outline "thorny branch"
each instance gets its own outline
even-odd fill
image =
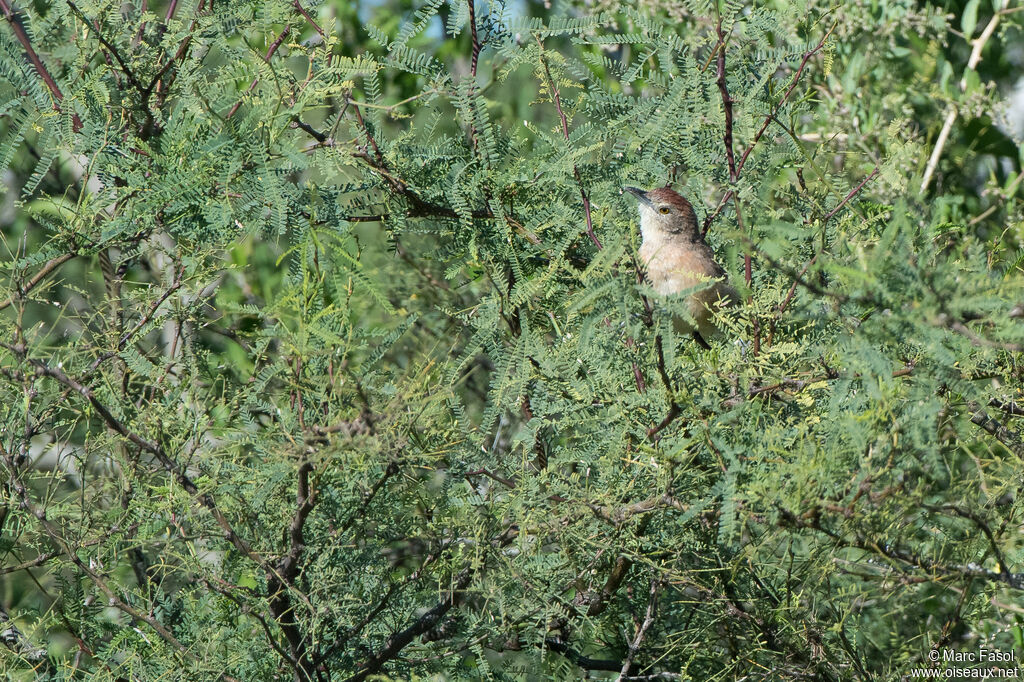
[[[352,105],[356,120],[374,153],[373,157],[364,149],[354,155],[361,159],[385,180],[397,194],[404,197],[409,203],[408,217],[441,217],[457,219],[459,215],[454,209],[427,201],[391,171],[372,133],[365,123],[359,108],[367,105],[348,98],[348,103]],[[532,244],[539,245],[541,240],[510,215],[506,215],[505,220],[514,231]],[[327,136],[296,118],[293,123],[323,144],[331,142]],[[347,216],[342,219],[352,222],[378,222],[389,218],[389,213],[372,215],[359,215]],[[474,219],[495,219],[499,217],[489,209],[474,209],[471,214]],[[309,212],[303,210],[302,215],[308,218],[312,217]]]
[[[934,575],[979,579],[1002,583],[1019,590],[1024,589],[1024,573],[994,572],[975,564],[959,565],[944,565],[914,554],[894,545],[882,544],[856,534],[852,536],[825,527],[822,522],[822,516],[816,508],[801,515],[780,506],[778,510],[780,514],[779,524],[784,527],[799,529],[810,529],[822,533],[832,539],[836,546],[862,550],[867,554],[884,557],[895,563],[896,567],[921,570]]]
[[[385,664],[396,657],[401,651],[417,637],[425,633],[437,625],[444,616],[462,600],[463,593],[470,584],[474,576],[481,568],[470,567],[462,570],[453,580],[453,586],[436,605],[420,616],[407,627],[389,637],[384,646],[378,653],[372,655],[361,664],[359,672],[348,678],[346,682],[359,682],[382,670]],[[518,529],[512,525],[491,542],[495,547],[502,548],[511,543],[518,535]]]
[[[0,0],[0,9],[11,26],[15,36],[25,51],[29,59],[49,90],[55,101],[53,107],[55,111],[61,111],[60,104],[64,96],[47,68],[35,51],[17,13],[13,10],[10,0]],[[76,113],[72,113],[73,130],[78,133],[84,125]]]
[[[535,37],[540,49],[540,60],[544,70],[553,101],[560,119],[563,136],[567,144],[570,139],[567,118],[563,108],[558,87],[552,75],[547,61],[543,55],[543,45],[539,37]],[[585,189],[577,166],[574,163],[573,170],[575,179],[578,185],[584,209],[586,233],[590,239],[599,250],[603,248],[593,229],[590,201]]]
[[[290,594],[299,570],[299,562],[305,548],[304,526],[317,501],[317,493],[310,483],[310,476],[314,466],[308,461],[303,461],[299,467],[297,478],[296,507],[288,530],[289,553],[277,562],[276,570],[267,572],[269,605],[288,642],[291,658],[307,680],[319,677],[309,656],[306,637],[296,617],[295,606]]]
[[[968,403],[968,409],[971,413],[970,421],[980,427],[999,441],[1020,458],[1024,458],[1024,440],[1018,432],[1013,431],[997,420],[993,418],[976,402]]]
[[[735,178],[731,178],[733,182],[739,179],[743,166],[772,121],[794,91],[807,64],[812,57],[823,48],[838,24],[834,22],[817,45],[803,54],[800,64],[789,86],[781,98],[766,117],[750,143],[736,164],[735,173]],[[733,197],[735,193],[735,189],[730,189],[723,196],[714,210],[705,218],[701,233],[706,235],[713,221]]]

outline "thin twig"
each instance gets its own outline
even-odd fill
[[[809,59],[822,49],[838,25],[836,21],[828,30],[818,44],[803,55],[801,62],[788,88],[781,99],[773,108],[770,115],[766,116],[760,128],[754,136],[753,140],[744,152],[737,164],[737,176],[741,171],[748,158],[775,116],[786,102],[796,87]]]
[[[4,347],[34,367],[37,375],[52,378],[86,399],[93,407],[108,427],[155,457],[189,494],[195,497],[211,514],[224,532],[225,538],[243,554],[265,569],[268,564],[252,548],[247,541],[235,532],[230,522],[209,493],[202,492],[188,474],[185,468],[174,460],[160,444],[146,439],[125,426],[96,395],[93,391],[68,375],[59,366],[51,366],[27,355],[24,347],[0,343],[0,347]]]
[[[290,27],[286,26],[269,47],[264,57],[264,61],[269,64],[272,57],[290,31]],[[243,95],[232,107],[226,115],[224,119],[230,119],[237,111],[241,105],[245,95],[250,94],[255,88],[259,81],[259,74],[256,75]],[[317,140],[323,143],[324,140]]]
[[[634,659],[646,634],[654,619],[654,613],[657,601],[658,594],[661,584],[659,578],[652,578],[648,603],[646,610],[644,619],[638,628],[633,640],[629,645],[629,648],[616,682],[622,682],[628,675]]]
[[[24,286],[18,287],[16,296],[14,295],[0,303],[0,311],[9,306],[16,300],[32,290],[36,286],[47,276],[63,264],[75,257],[76,253],[71,252],[63,254],[52,259],[45,264]]]
[[[92,24],[72,0],[66,0],[67,5],[75,13],[88,29],[94,32],[99,42],[111,53],[118,63],[122,71],[128,79],[130,84],[141,94],[145,96],[145,91],[141,83],[127,64],[116,48],[108,41],[104,37],[97,27]]]
[[[541,52],[540,60],[544,70],[556,109],[560,119],[564,139],[568,143],[570,139],[567,117],[563,109],[557,84],[553,78],[547,61],[543,56],[543,46],[539,37],[535,37]],[[573,165],[574,177],[577,181],[584,209],[586,228],[586,233],[598,250],[603,248],[593,229],[590,200],[584,188],[577,166]]]
[[[482,569],[478,565],[464,569],[452,579],[452,588],[446,592],[438,603],[421,615],[406,628],[394,633],[388,638],[380,651],[362,662],[357,673],[347,678],[347,682],[360,682],[370,676],[381,671],[386,663],[394,658],[417,637],[427,632],[437,625],[445,615],[461,601],[476,572]],[[518,528],[511,526],[491,542],[497,547],[502,549],[518,536]]]
[[[469,480],[469,477],[476,475],[482,475],[502,484],[510,489],[514,489],[517,487],[515,482],[509,479],[496,474],[485,468],[481,468],[476,470],[468,471],[463,475]]]
[[[319,25],[302,6],[299,0],[294,0],[293,5],[303,16],[319,35],[323,39],[326,41],[325,33]]]
[[[765,118],[761,126],[754,136],[751,142],[736,164],[736,176],[737,180],[748,158],[774,118],[793,92],[810,58],[822,49],[839,23],[833,23],[821,40],[815,47],[803,54],[800,64],[789,86],[779,101]],[[716,207],[705,219],[702,230],[702,234],[706,235],[713,221],[732,197],[735,190],[730,189],[723,196]]]
[[[444,217],[456,219],[460,217],[454,209],[433,203],[424,199],[391,171],[372,133],[367,126],[360,112],[362,104],[348,98],[346,102],[352,106],[356,119],[374,152],[374,159],[364,150],[358,152],[353,155],[362,159],[375,171],[380,174],[397,193],[402,195],[409,201],[410,207],[406,214],[409,217]],[[515,232],[534,245],[541,245],[541,240],[510,215],[505,215],[504,220]],[[294,124],[322,142],[327,142],[327,136],[314,129],[295,117]],[[489,209],[474,209],[471,214],[474,219],[494,219],[499,217]],[[354,222],[376,222],[387,218],[388,214],[370,216],[352,216],[348,219]],[[305,217],[310,217],[307,212],[302,212]]]
[[[822,219],[822,225],[833,217],[872,179],[878,175],[880,168],[876,165],[871,173],[866,177],[843,198],[837,206]],[[768,343],[770,345],[773,338],[775,324],[784,312],[794,297],[797,285],[797,279],[795,278],[786,296],[779,306],[771,321]],[[801,279],[811,266],[815,263],[822,252],[819,250],[803,267],[798,274]]]
[[[951,104],[931,155],[928,160],[920,189],[921,193],[925,192],[933,177],[943,150],[958,114],[955,104]],[[967,84],[966,75],[967,71],[974,71],[980,59],[983,48],[992,35],[999,22],[1002,15],[1000,12],[996,12],[980,35],[972,41],[973,48],[966,67],[964,74],[959,83],[960,91],[965,93]]]
[[[477,27],[475,13],[475,0],[467,0],[469,16],[469,21],[471,29],[472,46],[471,65],[470,73],[473,80],[473,85],[475,88],[475,80],[477,75],[478,59],[482,46],[478,38]]]
[[[1008,414],[1015,416],[1024,416],[1024,404],[1011,401],[1004,401],[994,398],[989,401],[988,405],[995,407]]]
[[[951,320],[947,325],[949,328],[965,337],[975,346],[993,348],[1014,352],[1024,352],[1024,344],[1008,343],[989,340],[976,334],[962,322],[958,320]]]
[[[716,46],[717,58],[717,76],[716,81],[722,98],[725,121],[723,140],[725,148],[729,172],[730,182],[735,183],[738,173],[733,147],[733,119],[734,115],[733,106],[734,101],[729,94],[726,81],[725,60],[725,36],[722,29],[721,15],[719,16],[716,27],[718,38],[718,46]]]
[[[145,98],[156,89],[159,94],[162,79],[170,71],[174,64],[183,58],[191,44],[194,30],[197,24],[197,19],[193,18],[189,26],[187,35],[181,42],[177,51],[160,69],[153,77],[145,89],[146,93]],[[178,0],[172,0],[167,10],[164,23],[160,27],[160,37],[166,30],[166,25],[173,17]],[[196,10],[197,14],[205,9],[206,0],[200,0]],[[166,86],[170,88],[170,82]]]
[[[405,104],[407,104],[420,98],[439,93],[435,87],[409,97],[390,105],[384,105],[355,100],[350,97],[345,98],[347,103],[364,108],[370,108],[382,110],[391,113],[397,108]]]
[[[826,222],[834,216],[871,180],[879,174],[880,168],[876,165],[871,173],[866,177],[854,188],[847,194],[839,204],[822,219],[822,223]]]
[[[1021,434],[1010,429],[1000,422],[992,417],[976,402],[968,403],[968,408],[971,413],[970,421],[977,425],[1005,445],[1008,449],[1019,457],[1024,458],[1024,439]]]

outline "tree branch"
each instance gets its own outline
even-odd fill
[[[557,84],[553,78],[547,62],[543,55],[543,45],[538,37],[535,37],[540,49],[540,60],[544,70],[556,109],[560,119],[564,139],[568,143],[570,139],[567,118],[563,109]],[[599,250],[603,248],[593,229],[590,200],[586,192],[577,165],[573,164],[574,177],[578,184],[584,210],[586,233],[590,239]]]
[[[269,64],[271,59],[290,31],[290,26],[286,26],[269,47],[264,57],[264,61]],[[255,88],[259,81],[258,73],[253,79],[243,95],[232,107],[226,115],[224,119],[229,119],[233,117],[242,104],[244,97],[252,92]],[[323,143],[326,138],[317,140]],[[312,131],[311,127],[307,132]],[[296,6],[299,2],[296,0]]]
[[[740,173],[748,158],[772,121],[793,92],[810,58],[822,49],[839,23],[833,23],[819,43],[813,48],[804,53],[799,66],[789,86],[778,103],[774,106],[772,110],[765,118],[761,126],[744,152],[736,165],[734,182],[739,179]],[[729,201],[733,198],[734,190],[730,189],[723,196],[716,207],[705,219],[702,230],[702,234],[706,235],[713,221]]]
[[[17,287],[17,295],[13,295],[0,303],[0,311],[9,306],[18,298],[22,297],[36,286],[48,275],[65,263],[74,258],[77,254],[73,252],[63,254],[53,258],[49,261],[23,286]]]
[[[98,27],[93,25],[75,3],[70,0],[65,0],[68,6],[79,18],[87,28],[95,34],[98,40],[113,56],[118,63],[122,71],[128,79],[129,83],[145,98],[147,94],[141,83],[122,57],[117,49],[104,38]]]
[[[655,609],[658,595],[661,585],[661,581],[656,577],[651,579],[649,598],[644,619],[638,628],[634,637],[630,643],[627,655],[623,663],[618,677],[616,682],[623,682],[629,673],[634,659],[646,634],[647,631],[653,622]]]
[[[35,51],[27,34],[9,0],[0,0],[0,9],[11,26],[16,38],[22,46],[31,62],[51,93],[55,101],[53,107],[55,111],[61,111],[60,103],[63,99],[63,94],[41,59]],[[73,131],[78,132],[82,129],[83,125],[77,114],[72,113]]]
[[[34,645],[15,624],[5,609],[0,604],[0,642],[17,655],[23,657],[33,663],[41,661],[46,657],[46,648]]]
[[[956,106],[951,104],[950,108],[945,118],[934,148],[927,163],[920,190],[922,194],[927,190],[936,169],[943,150],[958,114]],[[964,74],[959,83],[960,91],[965,93],[967,84],[966,72],[975,70],[980,59],[983,48],[992,35],[1000,20],[1002,12],[997,11],[977,39],[972,41],[972,50]]]
[[[194,496],[212,515],[225,534],[225,539],[233,545],[243,554],[262,567],[267,568],[267,564],[240,535],[235,532],[231,524],[210,495],[201,491],[187,474],[183,467],[176,463],[159,444],[148,440],[126,427],[96,396],[91,390],[66,374],[58,367],[52,367],[38,360],[28,357],[23,347],[0,343],[5,348],[35,367],[37,375],[50,377],[82,396],[91,404],[109,428],[126,438],[144,451],[152,454],[189,494]]]
[[[878,175],[880,168],[876,165],[870,174],[866,177],[843,198],[836,207],[821,220],[823,225],[834,216],[872,179]],[[797,279],[795,278],[786,296],[777,309],[771,321],[768,341],[768,345],[772,342],[776,323],[780,318],[794,297],[797,285]],[[801,278],[816,261],[823,251],[819,250],[803,267],[797,275]]]
[[[987,412],[976,402],[971,401],[968,405],[968,409],[971,413],[970,421],[975,424],[994,437],[1011,451],[1019,457],[1024,458],[1024,443],[1019,433],[1013,431],[997,420],[989,416]]]
[[[571,661],[577,666],[586,670],[595,670],[602,671],[619,672],[622,667],[622,662],[617,660],[595,659],[584,656],[575,651],[565,642],[559,638],[550,637],[545,640],[545,644],[548,649],[560,654]]]

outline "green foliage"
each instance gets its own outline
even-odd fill
[[[933,651],[1020,648],[1022,436],[1022,159],[1015,139],[998,126],[997,94],[1023,14],[990,2],[947,8],[907,3],[645,3],[621,6],[433,2],[364,7],[327,3],[120,3],[88,0],[17,8],[0,34],[0,165],[5,181],[0,337],[0,525],[5,581],[1,669],[11,679],[425,679],[615,679],[894,679],[931,664]],[[657,297],[638,271],[636,209],[620,187],[668,182],[690,199],[744,303],[719,318],[724,333],[706,351],[673,329],[684,301]]]

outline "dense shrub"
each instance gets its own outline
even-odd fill
[[[420,6],[242,2],[2,3],[7,22],[0,34],[0,159],[5,170],[0,375],[3,673],[12,678],[362,680],[374,675],[446,679],[892,679],[933,664],[937,652],[1022,651],[1021,435],[1024,316],[1020,148],[1002,127],[998,93],[1019,63],[1020,13],[998,2],[949,7],[905,2],[663,3],[617,6],[433,2]],[[673,329],[682,301],[657,297],[641,277],[635,204],[619,188],[669,183],[689,198],[744,304],[721,316],[722,335],[706,351]]]

